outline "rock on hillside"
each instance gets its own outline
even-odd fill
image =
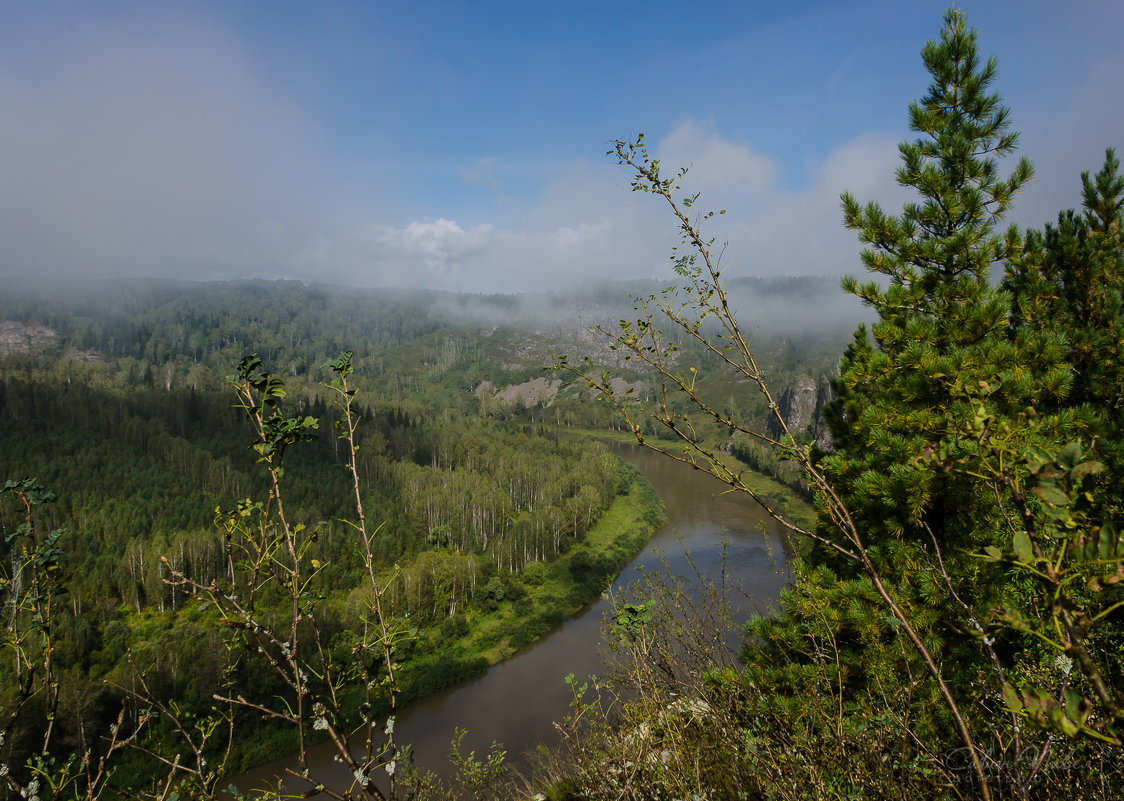
[[[804,442],[814,441],[821,450],[828,451],[832,449],[831,435],[827,423],[823,415],[823,408],[833,396],[829,377],[824,376],[817,380],[810,377],[801,377],[789,384],[777,399],[779,410],[793,436],[798,440]],[[767,423],[767,430],[770,436],[778,439],[782,433],[776,421],[771,416]]]
[[[539,377],[523,383],[499,387],[486,380],[482,382],[476,387],[474,394],[483,401],[495,401],[508,407],[513,407],[521,403],[525,408],[537,407],[544,408],[552,406],[559,393],[563,391],[563,382],[560,378],[551,380],[544,377]],[[616,376],[610,379],[610,386],[615,394],[623,395],[630,390],[637,393],[642,397],[646,397],[648,388],[642,381],[630,382]],[[593,389],[589,397],[595,397],[598,393]]]
[[[13,353],[27,353],[33,350],[52,345],[57,339],[57,332],[51,328],[39,325],[26,325],[19,321],[0,321],[0,357]]]
[[[484,381],[475,389],[475,394],[482,399],[493,398],[506,405],[511,406],[521,402],[525,407],[546,407],[552,404],[563,383],[560,379],[549,380],[543,377],[539,377],[527,382],[498,389],[488,381]]]

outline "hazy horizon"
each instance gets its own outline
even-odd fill
[[[0,176],[0,277],[155,276],[190,279],[284,278],[360,287],[383,286],[485,293],[555,290],[602,278],[667,278],[677,231],[657,199],[629,192],[629,174],[604,155],[611,140],[643,133],[668,169],[689,163],[688,189],[702,192],[701,207],[729,210],[711,233],[728,241],[726,276],[838,275],[861,270],[855,236],[841,227],[837,196],[845,189],[896,210],[904,196],[893,180],[898,141],[907,138],[906,105],[924,93],[928,81],[917,52],[939,33],[945,2],[802,2],[768,9],[724,1],[689,10],[664,1],[645,5],[642,18],[607,14],[601,5],[319,3],[314,5],[202,2],[176,6],[121,0],[92,4],[71,1],[28,4],[0,1]],[[1124,3],[980,0],[960,4],[980,36],[980,52],[1000,60],[995,90],[1004,95],[1038,177],[1018,201],[1011,221],[1038,226],[1080,202],[1080,171],[1100,168],[1105,148],[1121,144]]]
[[[68,281],[20,276],[9,280],[6,300],[15,302],[14,309],[29,301],[15,318],[17,322],[41,324],[35,312],[44,309],[85,309],[102,305],[134,307],[147,291],[178,287],[190,294],[193,289],[249,282],[270,285],[298,283],[307,290],[358,296],[362,293],[392,292],[416,303],[417,294],[433,295],[429,311],[453,325],[509,326],[544,331],[554,329],[570,331],[600,325],[615,326],[620,319],[633,317],[633,298],[657,297],[675,281],[656,279],[621,279],[593,280],[565,289],[528,290],[505,293],[478,293],[420,287],[350,287],[340,284],[271,278],[189,279],[155,276],[123,278],[91,277]],[[769,276],[736,278],[727,283],[728,298],[745,333],[752,336],[756,332],[782,338],[797,335],[817,336],[829,332],[852,331],[859,322],[872,322],[876,316],[858,298],[845,294],[833,276]],[[139,283],[138,296],[121,290],[120,283]],[[0,323],[8,318],[0,301]],[[173,293],[163,303],[184,297]]]

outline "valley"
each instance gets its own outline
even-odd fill
[[[197,590],[237,576],[229,536],[216,521],[243,499],[271,499],[270,484],[226,380],[244,349],[270,357],[285,386],[285,406],[316,422],[317,434],[285,455],[286,514],[315,534],[302,557],[313,566],[306,590],[315,594],[320,636],[341,662],[365,616],[363,567],[348,518],[347,447],[333,432],[329,374],[319,367],[343,341],[355,351],[356,465],[363,506],[376,527],[370,545],[388,619],[408,635],[395,646],[399,686],[366,714],[379,716],[473,676],[553,630],[599,596],[663,521],[662,503],[642,476],[605,448],[596,433],[620,434],[614,410],[551,369],[554,354],[581,348],[606,365],[623,366],[608,342],[585,327],[627,314],[626,294],[611,286],[561,303],[534,298],[469,298],[442,293],[352,292],[285,282],[200,283],[95,283],[77,292],[6,294],[0,373],[0,471],[7,477],[32,478],[54,497],[38,525],[61,532],[52,626],[59,653],[53,668],[66,676],[55,711],[59,742],[81,745],[84,732],[106,727],[121,713],[150,750],[175,738],[174,728],[145,719],[144,705],[171,703],[192,716],[207,713],[213,696],[237,696],[259,705],[286,694],[266,655],[239,657],[229,636],[219,634],[221,614]],[[225,771],[239,771],[299,748],[293,727],[264,720],[225,749]],[[777,372],[821,371],[842,338],[838,332],[796,341],[777,338]],[[117,755],[118,779],[138,787],[159,770],[136,750]],[[714,365],[702,375],[734,410],[755,401]],[[654,392],[653,376],[625,372],[619,391]],[[782,507],[799,511],[798,483],[769,490]],[[261,603],[281,615],[283,598],[265,585]],[[5,531],[19,529],[21,508],[4,506]],[[349,695],[339,701],[340,715],[353,714],[360,702]],[[761,468],[790,479],[782,465],[765,462]],[[15,745],[36,732],[16,728]]]

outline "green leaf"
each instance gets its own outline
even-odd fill
[[[1013,541],[1014,552],[1019,560],[1024,563],[1033,561],[1033,551],[1030,539],[1025,530],[1019,530],[1014,534]]]
[[[1101,473],[1105,470],[1105,466],[1101,462],[1091,461],[1086,461],[1075,466],[1070,473],[1072,481],[1075,483],[1079,482],[1088,475]]]
[[[1033,493],[1052,506],[1065,506],[1069,504],[1069,499],[1067,495],[1055,485],[1051,484],[1044,484],[1034,488]]]
[[[1026,453],[1026,462],[1031,472],[1036,473],[1044,466],[1053,461],[1050,455],[1044,450],[1037,446],[1031,446]]]
[[[1003,698],[1008,709],[1013,713],[1017,713],[1023,710],[1024,706],[1016,689],[1010,684],[1004,683],[1001,689]]]
[[[1098,556],[1102,559],[1110,559],[1118,555],[1120,551],[1121,539],[1117,534],[1111,523],[1104,523],[1098,532]]]
[[[1055,720],[1064,735],[1071,737],[1076,736],[1080,730],[1079,726],[1058,710],[1056,715],[1051,715]]]
[[[1080,464],[1083,458],[1083,452],[1079,443],[1071,442],[1063,448],[1058,457],[1058,463],[1063,467],[1067,469],[1071,469]]]

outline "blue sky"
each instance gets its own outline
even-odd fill
[[[689,187],[703,192],[702,204],[729,210],[715,234],[730,241],[731,275],[839,274],[859,269],[854,236],[839,226],[838,195],[844,188],[895,207],[905,198],[892,180],[908,102],[922,95],[927,82],[917,51],[940,31],[943,2],[651,2],[640,4],[505,2],[20,2],[0,2],[0,275],[161,275],[204,279],[262,275],[368,286],[414,286],[484,292],[543,289],[591,278],[665,276],[675,229],[653,199],[628,192],[628,174],[604,156],[609,141],[643,132],[667,165],[692,164]],[[1020,200],[1014,220],[1037,225],[1079,202],[1079,172],[1099,167],[1106,146],[1124,146],[1123,2],[981,0],[960,5],[980,34],[982,52],[999,57],[998,91],[1005,95],[1039,178]]]

